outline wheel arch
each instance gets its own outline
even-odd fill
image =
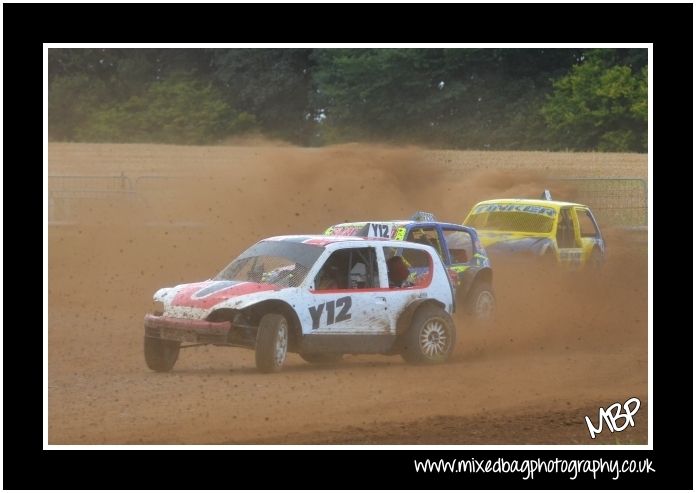
[[[411,302],[402,312],[397,321],[396,332],[397,337],[405,333],[411,325],[411,322],[417,311],[424,306],[431,305],[435,306],[439,308],[446,309],[445,304],[438,300],[433,298],[423,298],[421,299],[417,299]]]
[[[479,282],[484,281],[488,282],[492,284],[493,280],[493,272],[492,268],[488,267],[482,267],[476,274],[471,284],[472,287],[475,283]]]
[[[299,318],[293,307],[285,301],[274,299],[259,302],[240,309],[224,308],[217,309],[210,313],[207,319],[224,320],[233,321],[234,317],[239,313],[246,314],[251,325],[258,326],[263,315],[270,313],[277,313],[283,315],[287,320],[289,327],[289,349],[295,350],[299,345],[302,335],[302,330]]]

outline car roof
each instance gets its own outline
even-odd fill
[[[447,226],[451,227],[462,228],[461,224],[450,223],[438,221],[427,221],[405,220],[373,220],[369,221],[358,221],[334,224],[329,227],[339,227],[356,225],[375,224],[391,224],[398,227],[402,227],[410,225],[426,226],[433,225]]]
[[[495,204],[502,203],[526,205],[530,205],[555,208],[573,206],[588,207],[582,204],[570,202],[550,200],[540,199],[503,198],[502,198],[500,199],[492,199],[479,202],[475,205]]]
[[[328,236],[311,234],[313,235],[284,235],[267,238],[260,241],[272,241],[285,242],[302,243],[320,246],[326,246],[335,243],[349,241],[374,241],[380,239],[374,238],[368,238],[352,236]]]
[[[387,223],[392,224],[396,226],[403,226],[414,222],[416,221],[410,220],[367,220],[363,221],[353,221],[341,223],[334,224],[329,227],[346,226],[354,226],[360,225],[362,226],[367,224],[378,223]]]
[[[405,244],[414,246],[418,248],[435,251],[430,245],[426,245],[419,243],[408,242],[400,240],[394,240],[390,238],[379,238],[351,236],[335,236],[313,235],[284,235],[267,238],[260,241],[270,241],[285,242],[302,243],[316,246],[325,247],[332,244],[346,242],[367,242],[371,243],[375,242],[398,243],[402,248]]]

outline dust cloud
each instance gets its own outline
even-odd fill
[[[291,354],[283,373],[268,376],[255,373],[251,350],[205,347],[184,350],[172,374],[155,374],[146,369],[142,354],[142,316],[150,309],[152,292],[161,287],[210,278],[245,248],[265,237],[284,234],[321,233],[327,226],[344,221],[405,218],[418,210],[433,212],[441,221],[461,223],[472,205],[482,199],[509,196],[538,196],[548,184],[548,171],[530,166],[503,170],[471,167],[464,152],[462,168],[440,165],[418,148],[347,145],[321,149],[300,149],[284,146],[213,147],[139,146],[59,144],[49,148],[49,173],[125,174],[134,180],[135,195],[73,201],[64,225],[49,227],[49,443],[314,443],[323,436],[333,443],[364,443],[363,435],[379,436],[380,443],[433,443],[438,437],[419,424],[445,415],[482,423],[477,439],[459,429],[447,443],[519,443],[514,423],[536,420],[537,438],[525,434],[527,443],[590,443],[580,409],[596,408],[635,396],[647,400],[647,253],[615,231],[608,232],[609,258],[603,271],[592,275],[525,268],[515,264],[494,264],[494,283],[500,311],[493,327],[481,327],[457,313],[458,346],[449,364],[427,368],[406,366],[398,357],[346,356],[343,364],[331,368],[312,367]],[[494,412],[511,423],[507,436],[484,418]],[[573,423],[541,425],[545,414],[565,415]],[[646,424],[635,436],[639,444],[647,440]]]

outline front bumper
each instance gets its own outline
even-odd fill
[[[185,319],[147,314],[144,320],[145,332],[145,336],[160,339],[199,344],[225,344],[229,342],[229,335],[232,325],[230,321],[216,322],[211,322],[203,320],[199,320]]]

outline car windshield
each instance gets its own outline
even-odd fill
[[[547,233],[551,231],[556,213],[554,209],[548,207],[505,204],[487,204],[481,206],[477,206],[467,219],[464,224],[482,231],[510,231],[532,233]]]
[[[297,287],[302,283],[310,269],[325,249],[321,246],[285,241],[262,241],[249,248],[222,270],[214,279],[219,280],[227,280],[246,281],[267,284],[271,284],[281,287]]]

